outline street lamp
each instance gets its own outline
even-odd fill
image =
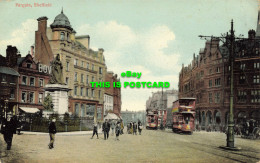
[[[233,111],[234,113],[233,104],[234,91],[233,89],[234,83],[233,85],[234,77],[234,72],[233,74],[234,66],[234,44],[236,39],[244,39],[242,38],[235,37],[233,27],[233,19],[231,22],[231,27],[230,34],[227,33],[226,36],[217,37],[213,36],[203,36],[201,35],[198,37],[202,38],[206,38],[217,39],[221,40],[228,49],[229,54],[230,72],[230,102],[229,113],[228,126],[228,130],[226,142],[226,146],[221,148],[227,149],[236,150],[240,149],[238,148],[236,148],[234,144],[234,118]]]

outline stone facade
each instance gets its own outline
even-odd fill
[[[97,116],[98,112],[102,113],[104,98],[104,88],[99,88],[91,87],[90,82],[100,82],[105,81],[106,68],[104,54],[103,56],[104,50],[100,48],[97,52],[89,48],[89,43],[90,37],[87,35],[79,36],[75,36],[76,32],[71,26],[69,20],[66,15],[62,12],[56,16],[54,21],[49,28],[46,25],[47,19],[46,17],[42,17],[38,19],[39,27],[36,33],[37,34],[35,42],[35,57],[39,62],[43,63],[48,62],[45,58],[52,54],[49,60],[52,61],[54,57],[59,53],[61,57],[61,61],[63,65],[63,76],[65,82],[71,90],[69,93],[69,111],[80,117]],[[39,50],[39,48],[42,49],[41,46],[37,47],[37,45],[44,45],[47,44],[44,51]],[[45,40],[44,38],[48,38],[46,43]],[[38,40],[38,37],[42,38]],[[101,111],[96,111],[101,109]],[[102,114],[101,120],[103,116]]]

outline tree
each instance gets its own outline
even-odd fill
[[[53,111],[53,106],[54,106],[52,102],[52,98],[49,92],[45,98],[44,97],[43,107],[46,109],[44,110]]]

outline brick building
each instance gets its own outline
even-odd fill
[[[192,63],[185,67],[183,64],[179,77],[179,98],[186,97],[196,97],[196,121],[204,128],[210,125],[212,125],[217,127],[221,125],[226,125],[227,123],[229,111],[230,89],[230,64],[227,56],[223,50],[221,54],[219,49],[224,49],[219,44],[219,40],[214,39],[212,40],[206,41],[205,48],[201,49],[196,57],[194,53]],[[236,54],[234,66],[234,115],[235,123],[240,123],[243,117],[250,119],[252,118],[260,121],[260,84],[259,80],[260,71],[259,67],[260,61],[260,56],[258,50],[260,47],[258,41],[254,40],[255,35],[255,31],[250,30],[248,39],[236,43]]]
[[[120,79],[117,78],[117,74],[113,75],[115,74],[111,71],[108,71],[105,78],[105,82],[109,82],[110,83],[110,87],[105,88],[106,100],[105,98],[106,108],[108,111],[111,110],[116,114],[119,116],[121,115],[121,87],[115,87],[114,88],[113,83],[120,82]],[[112,103],[112,107],[111,109],[111,105]],[[113,101],[113,102],[111,101],[112,99]]]

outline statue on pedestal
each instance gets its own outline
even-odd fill
[[[63,71],[62,73],[63,69],[62,62],[60,60],[60,56],[58,53],[55,59],[52,63],[52,68],[51,77],[49,81],[50,84],[60,84],[64,85],[65,84],[63,80]]]

